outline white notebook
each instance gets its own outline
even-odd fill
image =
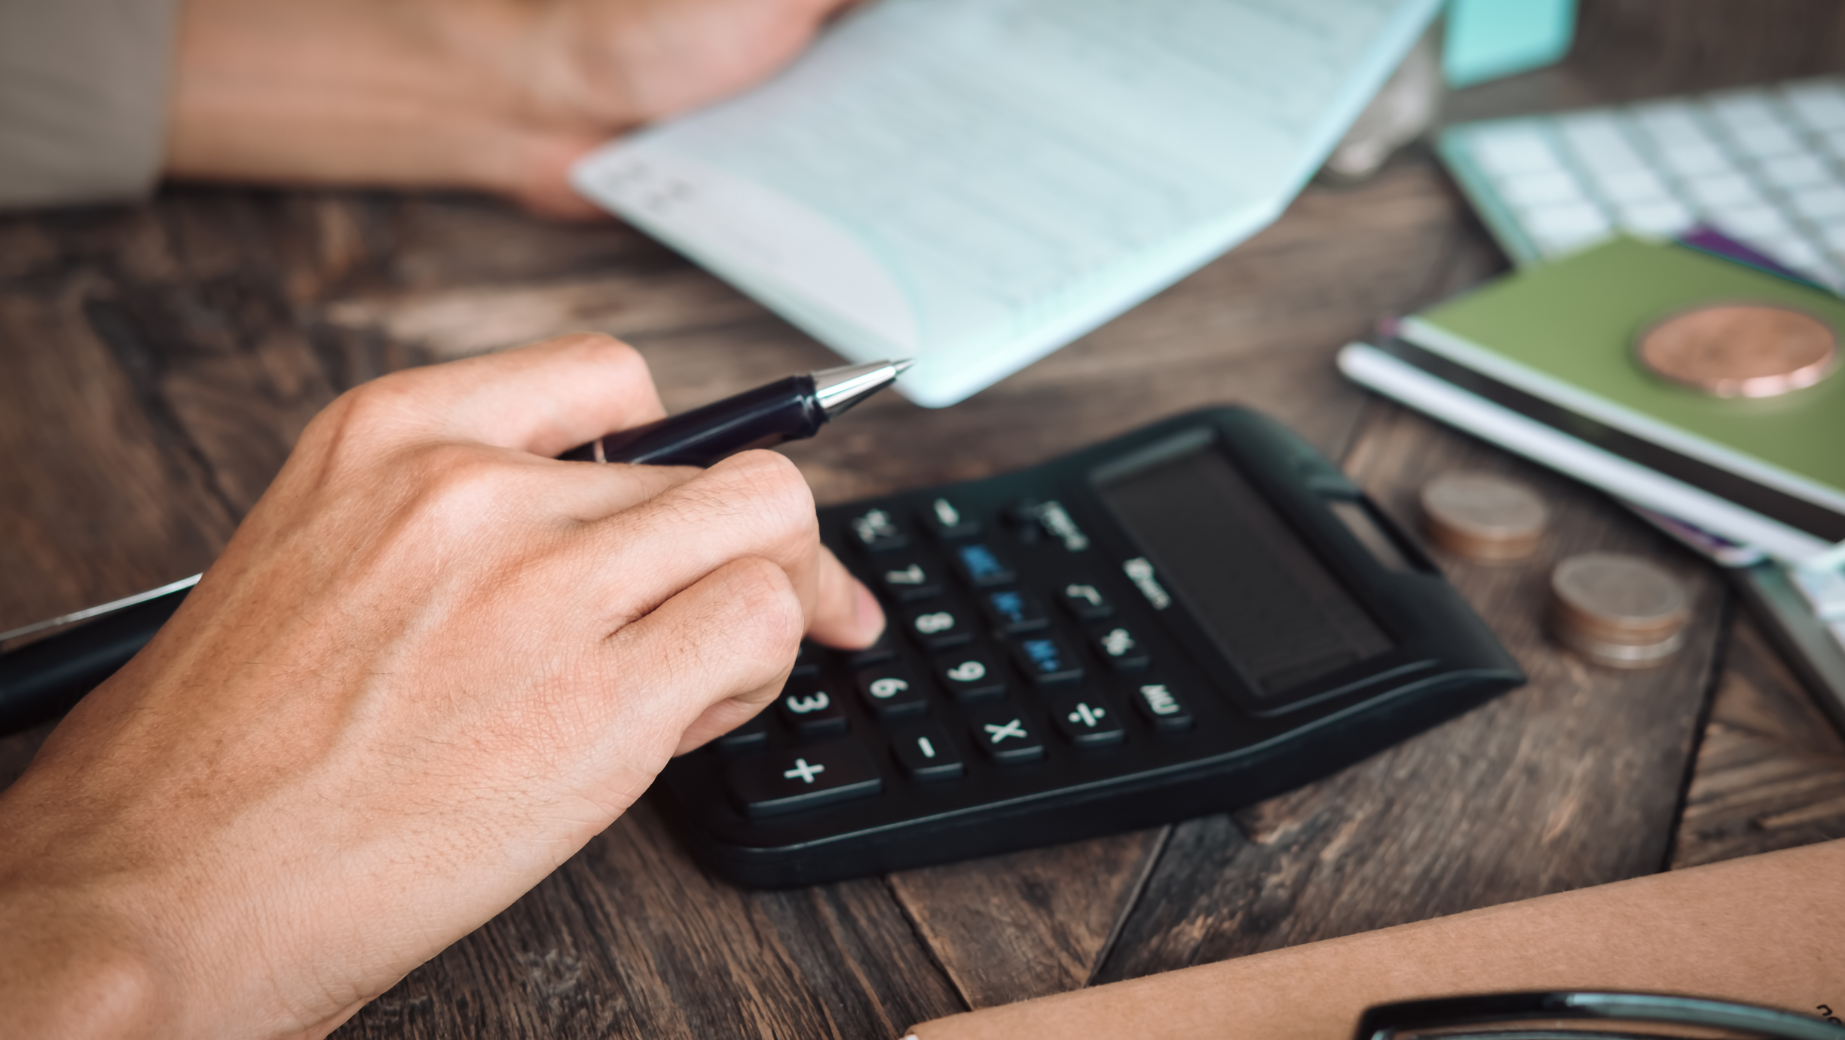
[[[947,406],[993,383],[1151,295],[1270,222],[1308,179],[1433,16],[1440,0],[882,0],[843,19],[790,68],[753,92],[611,143],[578,163],[573,180],[580,191],[732,283],[851,360],[916,357],[899,388],[920,405]]]

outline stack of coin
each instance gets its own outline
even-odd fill
[[[1683,644],[1684,628],[1691,615],[1691,600],[1681,584],[1659,566],[1631,555],[1593,552],[1567,558],[1558,564],[1551,575],[1552,604],[1551,629],[1558,641],[1596,663],[1615,668],[1648,668],[1663,662]]]
[[[1514,560],[1530,555],[1537,547],[1548,523],[1548,511],[1536,493],[1528,486],[1506,478],[1480,473],[1446,473],[1426,483],[1420,493],[1424,528],[1431,540],[1443,549],[1476,561],[1491,562]]]

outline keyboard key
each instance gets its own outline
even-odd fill
[[[890,628],[888,627],[871,646],[847,653],[847,662],[851,667],[859,668],[891,659],[895,653]]]
[[[1663,200],[1656,202],[1622,206],[1618,211],[1619,220],[1623,229],[1639,235],[1658,237],[1670,237],[1675,236],[1690,228],[1695,221],[1695,216],[1688,208],[1673,200]]]
[[[1679,147],[1712,147],[1712,143],[1686,103],[1677,100],[1632,107],[1630,114],[1636,126],[1659,148],[1663,150]]]
[[[882,789],[882,778],[869,753],[854,740],[838,740],[741,760],[731,766],[729,777],[731,791],[741,809],[750,817],[759,818],[801,811],[847,800],[877,795]]]
[[[989,758],[1000,763],[1034,762],[1044,756],[1044,746],[1042,740],[1028,724],[1025,714],[1012,705],[1001,704],[978,708],[970,712],[971,731],[976,743]]]
[[[1733,165],[1716,146],[1708,144],[1683,144],[1662,149],[1660,156],[1666,168],[1682,179],[1687,179],[1733,173]]]
[[[886,564],[877,570],[878,582],[888,594],[900,601],[911,601],[930,598],[941,593],[942,583],[932,564],[928,565],[914,559],[906,559]]]
[[[784,689],[778,705],[784,719],[791,727],[804,736],[843,732],[849,724],[844,709],[836,697],[812,681],[795,681],[789,683]]]
[[[934,606],[912,610],[904,616],[903,627],[926,648],[936,649],[958,645],[967,642],[972,636],[972,628],[957,611],[946,607]]]
[[[768,728],[765,714],[758,713],[755,717],[716,739],[715,744],[719,749],[729,752],[737,752],[762,748],[767,746],[768,738]]]
[[[924,523],[937,539],[950,540],[970,537],[979,533],[980,525],[976,520],[970,517],[956,504],[946,498],[939,497],[932,500],[922,511]]]
[[[1049,621],[1035,597],[1017,588],[990,592],[981,597],[982,608],[997,631],[1011,634],[1043,628]]]
[[[1125,731],[1116,712],[1093,694],[1069,693],[1055,696],[1049,702],[1053,723],[1068,741],[1080,747],[1097,747],[1118,744],[1125,738]]]
[[[1501,181],[1498,186],[1501,194],[1515,208],[1526,209],[1563,203],[1580,203],[1586,201],[1582,188],[1574,176],[1564,171],[1528,174]]]
[[[1001,694],[1006,690],[1004,676],[991,657],[983,651],[973,650],[937,659],[937,673],[943,685],[960,701],[969,701]]]
[[[1480,167],[1497,178],[1560,169],[1561,164],[1542,134],[1533,129],[1522,127],[1479,131],[1472,136],[1469,149]]]
[[[1752,244],[1758,244],[1775,237],[1789,233],[1791,229],[1779,211],[1765,205],[1750,205],[1723,209],[1708,213],[1709,222],[1718,229],[1733,237],[1742,239]]]
[[[1126,627],[1114,627],[1096,636],[1092,644],[1098,656],[1115,671],[1122,672],[1138,670],[1147,667],[1151,658],[1148,651]]]
[[[820,669],[818,649],[812,644],[804,640],[800,645],[796,660],[791,670],[790,678],[810,678],[818,675]]]
[[[1735,174],[1723,174],[1694,179],[1686,182],[1684,188],[1686,195],[1708,213],[1714,211],[1722,212],[1729,208],[1762,205],[1763,201],[1760,195],[1745,177]]]
[[[1595,184],[1605,198],[1616,203],[1655,201],[1670,198],[1668,189],[1655,173],[1647,169],[1633,169],[1599,175],[1595,178]]]
[[[868,552],[879,553],[903,548],[909,544],[909,539],[888,511],[881,508],[872,508],[848,521],[848,529],[855,543]]]
[[[1137,687],[1133,698],[1139,712],[1156,728],[1169,731],[1189,730],[1194,723],[1191,711],[1166,683],[1143,683]]]
[[[1641,170],[1645,164],[1620,127],[1618,121],[1606,115],[1589,115],[1557,119],[1556,128],[1582,166],[1598,177],[1619,172]]]
[[[1047,635],[1023,639],[1014,643],[1012,647],[1015,663],[1037,685],[1047,685],[1078,681],[1084,672],[1075,657],[1058,637]]]
[[[985,542],[955,546],[953,557],[957,569],[969,585],[980,587],[1009,583],[1015,576],[1013,571]]]
[[[1811,129],[1821,131],[1845,127],[1845,89],[1835,83],[1819,82],[1795,84],[1784,88],[1784,101],[1796,116]]]
[[[1763,159],[1800,152],[1802,146],[1799,140],[1783,126],[1777,123],[1764,123],[1759,125],[1730,127],[1730,136],[1742,152]]]
[[[1785,189],[1799,188],[1832,180],[1833,176],[1825,164],[1817,157],[1809,153],[1802,152],[1782,156],[1763,162],[1759,168],[1760,175],[1769,183]]]
[[[1845,187],[1837,184],[1827,184],[1804,189],[1790,194],[1790,201],[1794,209],[1813,221],[1825,221],[1845,215]]]
[[[1597,207],[1587,202],[1541,208],[1523,212],[1521,216],[1527,228],[1543,250],[1549,254],[1564,252],[1597,240],[1611,231],[1610,223]]]
[[[923,723],[891,734],[891,747],[895,758],[911,778],[920,781],[932,781],[950,779],[960,776],[964,771],[964,764],[946,729],[938,723]]]
[[[1065,586],[1061,594],[1061,601],[1065,610],[1078,620],[1087,621],[1103,619],[1112,615],[1114,611],[1113,605],[1095,585],[1087,583],[1070,583]]]
[[[1051,500],[1036,504],[1029,510],[1042,534],[1062,544],[1065,550],[1073,553],[1085,551],[1090,543],[1088,536],[1080,528],[1060,501]]]
[[[907,668],[899,664],[858,671],[856,678],[862,697],[875,714],[885,719],[926,713],[928,706],[926,690]]]

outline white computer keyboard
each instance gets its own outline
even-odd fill
[[[1504,248],[1520,263],[1539,262],[1583,248],[1619,231],[1650,237],[1670,238],[1704,223],[1834,290],[1845,289],[1845,79],[1827,78],[1623,106],[1461,124],[1445,129],[1437,140],[1440,154]]]

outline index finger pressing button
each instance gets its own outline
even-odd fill
[[[881,791],[882,781],[874,761],[862,746],[851,740],[837,740],[774,754],[754,756],[734,763],[729,774],[731,792],[745,814],[758,818],[805,810],[845,800],[873,795]]]

